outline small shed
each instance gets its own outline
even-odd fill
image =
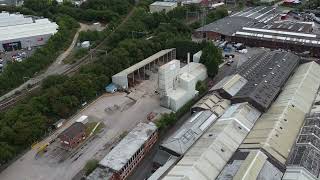
[[[114,93],[118,90],[117,87],[114,83],[111,83],[105,87],[106,92],[110,93]]]
[[[81,47],[84,48],[89,48],[90,46],[90,41],[84,41],[81,43]]]
[[[86,131],[85,133],[86,128],[84,124],[80,122],[75,122],[69,127],[65,130],[58,136],[61,141],[61,144],[66,147],[71,148],[73,148],[77,146],[78,144],[86,139]]]

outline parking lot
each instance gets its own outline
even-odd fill
[[[0,64],[3,64],[1,65],[0,66],[0,73],[4,69],[8,62],[21,62],[32,55],[34,53],[35,49],[30,49],[32,50],[18,50],[7,52],[0,52],[0,60],[1,58]]]

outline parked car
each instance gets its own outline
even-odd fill
[[[228,66],[232,66],[231,65],[234,61],[233,60],[229,60],[227,63]]]

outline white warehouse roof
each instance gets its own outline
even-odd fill
[[[167,2],[161,1],[157,1],[153,3],[152,2],[151,6],[167,6],[168,7],[175,6],[178,4],[175,2]]]
[[[55,34],[57,31],[58,27],[57,23],[51,22],[47,19],[38,19],[33,21],[32,18],[28,17],[24,17],[23,15],[17,14],[9,14],[5,12],[6,13],[0,13],[0,41],[5,41],[17,39],[26,38],[40,35]]]

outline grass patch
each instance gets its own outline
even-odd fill
[[[87,161],[85,166],[84,169],[85,173],[87,176],[95,170],[98,165],[99,161],[95,159],[92,159]]]
[[[91,123],[87,123],[86,126],[86,135],[89,136],[91,132],[98,123],[99,122],[89,122]],[[93,135],[97,134],[102,129],[106,126],[101,122],[94,132]]]

